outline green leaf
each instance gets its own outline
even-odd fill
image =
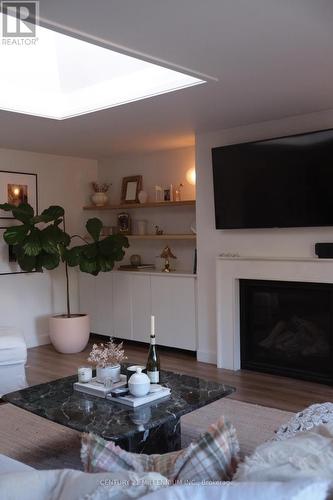
[[[59,254],[60,251],[59,248],[60,245],[67,246],[70,244],[70,236],[62,230],[56,225],[50,225],[41,231],[40,238],[42,248],[45,252],[53,254]]]
[[[98,273],[98,268],[96,260],[91,260],[82,258],[80,261],[79,267],[81,271],[87,273],[95,275],[99,274]]]
[[[98,253],[98,247],[96,243],[92,243],[94,244],[89,244],[82,248],[82,255],[88,259],[92,259],[97,257]]]
[[[114,267],[114,261],[105,257],[99,255],[98,262],[101,272],[107,272],[112,271],[112,270]]]
[[[24,225],[21,225],[17,226],[12,226],[6,229],[5,233],[4,234],[4,238],[5,242],[9,245],[18,245],[22,244],[26,237],[30,229],[29,226]]]
[[[89,234],[93,239],[96,243],[98,241],[103,227],[103,224],[101,220],[97,218],[92,218],[88,220],[86,224],[86,228]]]
[[[32,256],[29,256],[23,253],[19,253],[17,256],[18,263],[22,270],[28,272],[32,272],[36,267],[36,257]]]
[[[14,207],[12,210],[13,216],[18,220],[26,224],[30,224],[31,220],[34,216],[34,210],[32,206],[26,203],[21,203],[18,207]]]
[[[78,265],[80,261],[82,250],[83,247],[74,247],[70,249],[65,249],[63,253],[63,259],[70,267],[74,267]]]
[[[31,232],[29,236],[24,240],[23,249],[24,253],[28,256],[36,256],[41,252],[42,248],[41,239],[40,234],[41,236],[41,232],[38,228],[34,228]]]
[[[42,252],[37,258],[37,266],[41,268],[46,268],[47,270],[51,270],[57,268],[60,262],[60,258],[59,254],[51,254],[44,252]]]
[[[64,215],[64,210],[62,207],[58,206],[54,205],[56,206],[51,206],[43,211],[40,215],[35,217],[33,220],[34,223],[42,222],[46,223],[54,221],[58,221],[61,217],[61,222]]]
[[[7,211],[12,211],[12,210],[17,207],[16,206],[11,204],[5,203],[4,204],[0,204],[0,209],[9,212]]]

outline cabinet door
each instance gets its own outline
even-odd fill
[[[96,329],[96,333],[109,336],[114,336],[113,307],[113,273],[108,272],[106,273],[100,273],[96,278],[95,309],[95,313],[94,324]]]
[[[131,277],[131,294],[132,316],[132,322],[133,340],[137,341],[146,342],[148,343],[150,339],[150,327],[151,305],[151,283],[150,276],[145,275],[133,274]]]
[[[173,347],[191,350],[196,350],[196,313],[195,282],[194,278],[170,276],[151,276],[152,308],[152,312],[156,317],[156,338],[157,344]]]
[[[114,336],[125,339],[132,339],[132,330],[131,307],[130,279],[131,277],[129,273],[115,272],[113,275],[113,308],[114,330]]]
[[[81,314],[89,314],[90,318],[91,326],[91,332],[96,333],[96,277],[85,273],[79,273],[79,310]]]

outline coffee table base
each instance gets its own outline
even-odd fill
[[[181,449],[181,429],[180,422],[179,419],[176,423],[175,421],[165,423],[159,426],[149,430],[143,430],[128,438],[121,439],[116,441],[116,444],[127,451],[136,453],[153,454],[161,454],[179,450]]]

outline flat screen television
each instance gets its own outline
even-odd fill
[[[212,149],[216,228],[221,229],[333,226],[333,129],[322,131],[255,142],[232,145]]]

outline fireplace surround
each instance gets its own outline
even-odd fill
[[[333,260],[329,259],[290,257],[275,257],[245,256],[239,257],[219,256],[216,262],[216,298],[217,326],[216,330],[217,340],[217,355],[218,367],[234,370],[239,370],[241,366],[240,311],[240,280],[264,280],[278,282],[305,283],[314,284],[333,284]]]

